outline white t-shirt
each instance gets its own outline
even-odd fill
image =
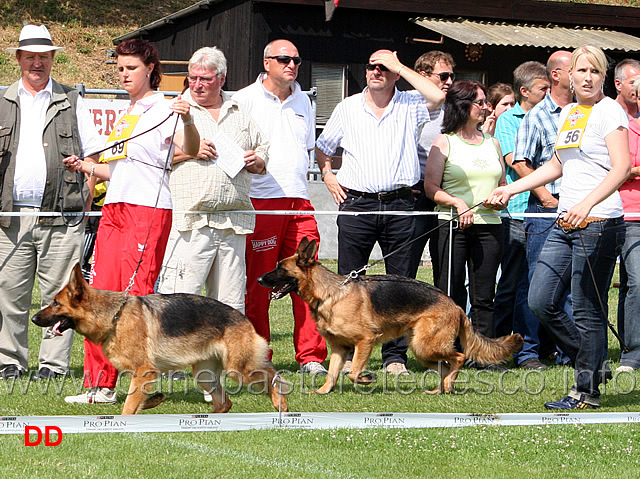
[[[34,96],[24,88],[22,78],[18,83],[18,92],[20,103],[20,131],[16,156],[13,192],[14,205],[40,207],[41,205],[47,179],[47,167],[43,139],[46,115],[53,93],[53,84],[50,78],[46,87]],[[89,111],[79,95],[76,107],[77,124],[83,156],[89,155],[101,149],[103,143],[96,131]]]
[[[127,158],[108,162],[110,169],[110,181],[104,203],[126,203],[154,207],[160,190],[157,208],[171,209],[172,205],[169,184],[169,176],[173,155],[173,144],[171,140],[176,124],[176,116],[174,115],[155,129],[127,142]],[[141,115],[132,133],[133,136],[152,128],[170,115],[172,111],[169,107],[173,101],[165,99],[161,93],[155,93],[136,102],[129,115]],[[178,116],[178,123],[175,131],[184,130],[182,120]],[[165,164],[169,169],[165,171]]]
[[[261,73],[255,82],[234,94],[233,99],[247,109],[270,143],[268,168],[265,175],[253,175],[250,197],[259,199],[278,198],[284,197],[310,199],[308,191],[307,175],[309,164],[309,151],[314,148],[315,138],[315,120],[310,101],[297,82],[293,83],[292,93],[284,102],[263,87],[263,83],[266,73]]]
[[[556,149],[562,164],[563,172],[558,209],[559,213],[565,212],[581,201],[602,182],[612,167],[605,141],[605,137],[620,127],[628,128],[628,117],[620,105],[610,97],[605,97],[593,106],[579,148]],[[603,218],[615,218],[624,215],[620,194],[616,191],[592,209],[588,216]],[[564,107],[560,115],[559,127],[563,125],[570,111],[577,104],[573,103]]]

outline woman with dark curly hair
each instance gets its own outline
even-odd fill
[[[502,254],[502,230],[500,218],[489,208],[478,208],[475,212],[468,209],[485,199],[496,187],[506,184],[505,170],[498,141],[489,135],[478,130],[487,110],[486,88],[478,82],[463,80],[454,83],[446,95],[442,134],[436,138],[427,161],[425,172],[425,193],[437,203],[438,221],[440,225],[450,220],[452,214],[460,216],[453,223],[453,229],[446,225],[438,229],[431,252],[437,274],[434,280],[436,286],[449,294],[458,305],[464,309],[468,300],[465,285],[465,268],[469,271],[471,314],[474,328],[486,337],[494,337],[493,318],[493,303],[495,292],[495,278]]]
[[[69,159],[67,166],[110,182],[102,210],[102,216],[98,230],[90,279],[92,286],[99,289],[114,291],[125,291],[140,260],[131,294],[144,295],[152,293],[162,262],[171,226],[172,208],[169,179],[174,142],[189,155],[197,155],[199,147],[199,136],[189,113],[189,104],[179,96],[175,101],[166,100],[162,93],[157,92],[161,77],[157,48],[147,40],[133,39],[120,43],[116,49],[118,74],[122,85],[129,95],[131,102],[127,112],[116,122],[107,143],[115,145],[103,153],[98,164],[73,158]],[[68,403],[95,403],[112,404],[116,402],[115,388],[118,372],[104,356],[100,345],[96,345],[85,339],[85,374],[84,385],[89,390],[81,395],[65,397]],[[181,119],[176,120],[172,113],[178,114]],[[170,115],[168,121],[156,126]],[[138,138],[133,137],[148,130]]]

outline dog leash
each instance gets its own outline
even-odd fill
[[[75,174],[80,176],[78,178],[80,185],[80,193],[82,205],[82,213],[77,221],[72,223],[65,215],[64,208],[64,195],[63,190],[64,182],[64,178],[60,179],[59,197],[60,213],[65,226],[72,227],[78,226],[83,221],[86,216],[85,200],[83,191],[84,181],[84,174],[77,172]],[[166,122],[175,112],[171,112],[165,119],[156,125],[144,131],[129,138],[122,140],[102,149],[92,153],[91,155],[96,155],[104,152],[112,148],[116,148],[120,145],[125,143],[130,140],[137,138],[157,128]],[[87,157],[83,156],[78,158],[81,161]]]
[[[113,319],[113,323],[117,322],[127,301],[127,297],[135,284],[135,278],[143,260],[143,256],[147,246],[147,242],[149,238],[153,221],[161,193],[165,175],[163,174],[156,198],[146,237],[140,252],[140,256],[127,287],[124,292],[122,302]],[[180,116],[176,114],[176,120],[171,137],[163,171],[167,171],[169,162],[171,155],[174,138],[175,133]],[[156,128],[170,118],[174,114],[173,112],[164,120],[153,128]],[[153,129],[152,128],[142,133],[147,133]]]
[[[623,352],[628,353],[629,349],[622,337],[619,334],[612,323],[608,319],[600,293],[596,281],[595,276],[586,248],[583,238],[583,232],[580,230],[578,230],[579,236],[587,265],[589,270],[592,282],[595,289],[599,304],[603,317],[607,324],[607,325],[618,341],[621,347]]]
[[[366,271],[375,265],[383,261],[390,256],[428,235],[442,227],[451,223],[459,218],[463,214],[476,208],[484,203],[484,200],[483,200],[470,207],[466,210],[453,216],[448,220],[417,237],[405,244],[388,253],[381,258],[369,264],[364,265],[363,267],[357,270],[352,270],[349,274],[345,275],[345,279],[341,284],[342,287],[349,282],[357,278],[361,273]]]

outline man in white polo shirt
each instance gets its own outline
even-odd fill
[[[296,80],[301,59],[295,46],[287,40],[279,39],[271,42],[265,47],[263,61],[265,72],[259,75],[255,83],[237,92],[233,98],[248,110],[269,141],[269,163],[266,174],[253,176],[250,196],[255,210],[280,210],[313,211],[308,190],[307,173],[309,162],[309,151],[314,148],[315,134],[315,119],[309,99]],[[270,336],[269,319],[269,290],[259,285],[257,278],[274,267],[277,261],[294,254],[298,244],[303,237],[319,240],[317,224],[314,215],[257,215],[254,232],[248,236],[246,251],[247,280],[246,313],[259,334],[269,340]],[[294,322],[294,344],[297,362],[301,365],[301,372],[312,374],[327,374],[322,363],[326,358],[327,351],[325,342],[318,332],[307,305],[299,296],[292,294]]]
[[[372,54],[366,67],[367,86],[362,93],[351,96],[338,104],[316,144],[317,160],[323,172],[323,180],[341,211],[358,212],[383,211],[413,211],[414,198],[411,186],[416,184],[421,177],[417,147],[418,134],[423,124],[430,121],[430,112],[440,107],[446,94],[432,81],[400,63],[395,52],[380,50]],[[416,275],[412,265],[412,249],[409,244],[414,232],[414,216],[366,215],[342,215],[338,217],[338,272],[345,275],[365,265],[377,241],[384,255],[397,251],[385,260],[386,273],[411,277]],[[407,374],[406,363],[407,339],[402,338],[383,344],[382,357],[386,372],[396,375]],[[339,146],[343,148],[342,165],[336,176],[331,171],[331,156],[335,154]],[[406,92],[397,90],[395,84],[402,76],[416,91]]]
[[[84,105],[78,91],[54,82],[50,76],[55,51],[63,49],[54,45],[45,26],[26,25],[22,30],[18,47],[6,49],[15,55],[21,70],[21,78],[0,95],[0,211],[22,213],[26,216],[0,216],[0,379],[18,378],[26,372],[28,357],[28,326],[34,280],[37,275],[41,293],[41,304],[46,306],[68,281],[71,269],[81,258],[85,224],[75,217],[35,216],[41,212],[81,212],[85,201],[89,205],[94,181],[85,182],[83,174],[66,171],[62,159],[72,155],[83,156],[100,150],[103,144],[94,128],[89,111]],[[62,336],[48,337],[45,332],[40,349],[38,379],[54,378],[67,372],[74,332],[68,329]]]

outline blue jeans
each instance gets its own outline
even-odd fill
[[[503,254],[501,266],[502,272],[497,288],[494,305],[494,324],[496,336],[504,336],[512,332],[518,333],[524,338],[524,344],[521,350],[514,355],[514,362],[518,365],[527,360],[539,357],[538,352],[539,340],[538,336],[539,320],[531,311],[528,305],[529,273],[526,256],[528,239],[525,233],[523,221],[511,218],[503,218],[502,222],[503,230]]]
[[[572,388],[579,394],[585,394],[594,401],[598,401],[600,384],[607,338],[608,291],[616,260],[624,242],[625,230],[623,217],[589,224],[585,229],[566,232],[556,225],[552,228],[538,260],[529,291],[529,305],[533,312],[546,326],[554,340],[571,359],[574,363],[576,385]],[[570,287],[575,323],[562,308],[562,299]],[[598,295],[604,307],[602,312]]]
[[[345,275],[366,265],[377,241],[384,256],[394,250],[398,251],[385,259],[385,269],[387,274],[395,274],[408,277],[415,277],[412,266],[411,247],[403,247],[413,238],[414,216],[373,215],[349,216],[338,216],[338,274]],[[414,203],[413,196],[387,201],[382,201],[360,197],[347,193],[347,198],[340,206],[340,211],[366,212],[371,211],[413,211]],[[408,339],[404,336],[382,344],[382,357],[384,365],[395,362],[406,364],[407,358]]]
[[[555,219],[554,217],[527,217],[525,220],[525,229],[527,237],[526,252],[527,257],[529,280],[530,285],[541,252],[545,242],[553,226]],[[540,327],[537,335],[538,343],[538,352],[540,356],[545,357],[554,350],[558,351],[557,364],[565,364],[570,361],[567,355],[563,353],[561,349],[556,347],[544,327]],[[529,204],[527,209],[527,213],[556,213],[558,208],[544,208],[539,201],[534,195],[530,195]],[[563,309],[571,319],[573,317],[573,312],[571,304],[570,290],[568,290],[562,301]]]
[[[635,369],[640,369],[640,264],[640,221],[625,221],[626,233],[625,240],[621,255],[620,270],[620,282],[618,312],[618,332],[629,349],[627,353],[621,352],[621,365],[633,367]]]

